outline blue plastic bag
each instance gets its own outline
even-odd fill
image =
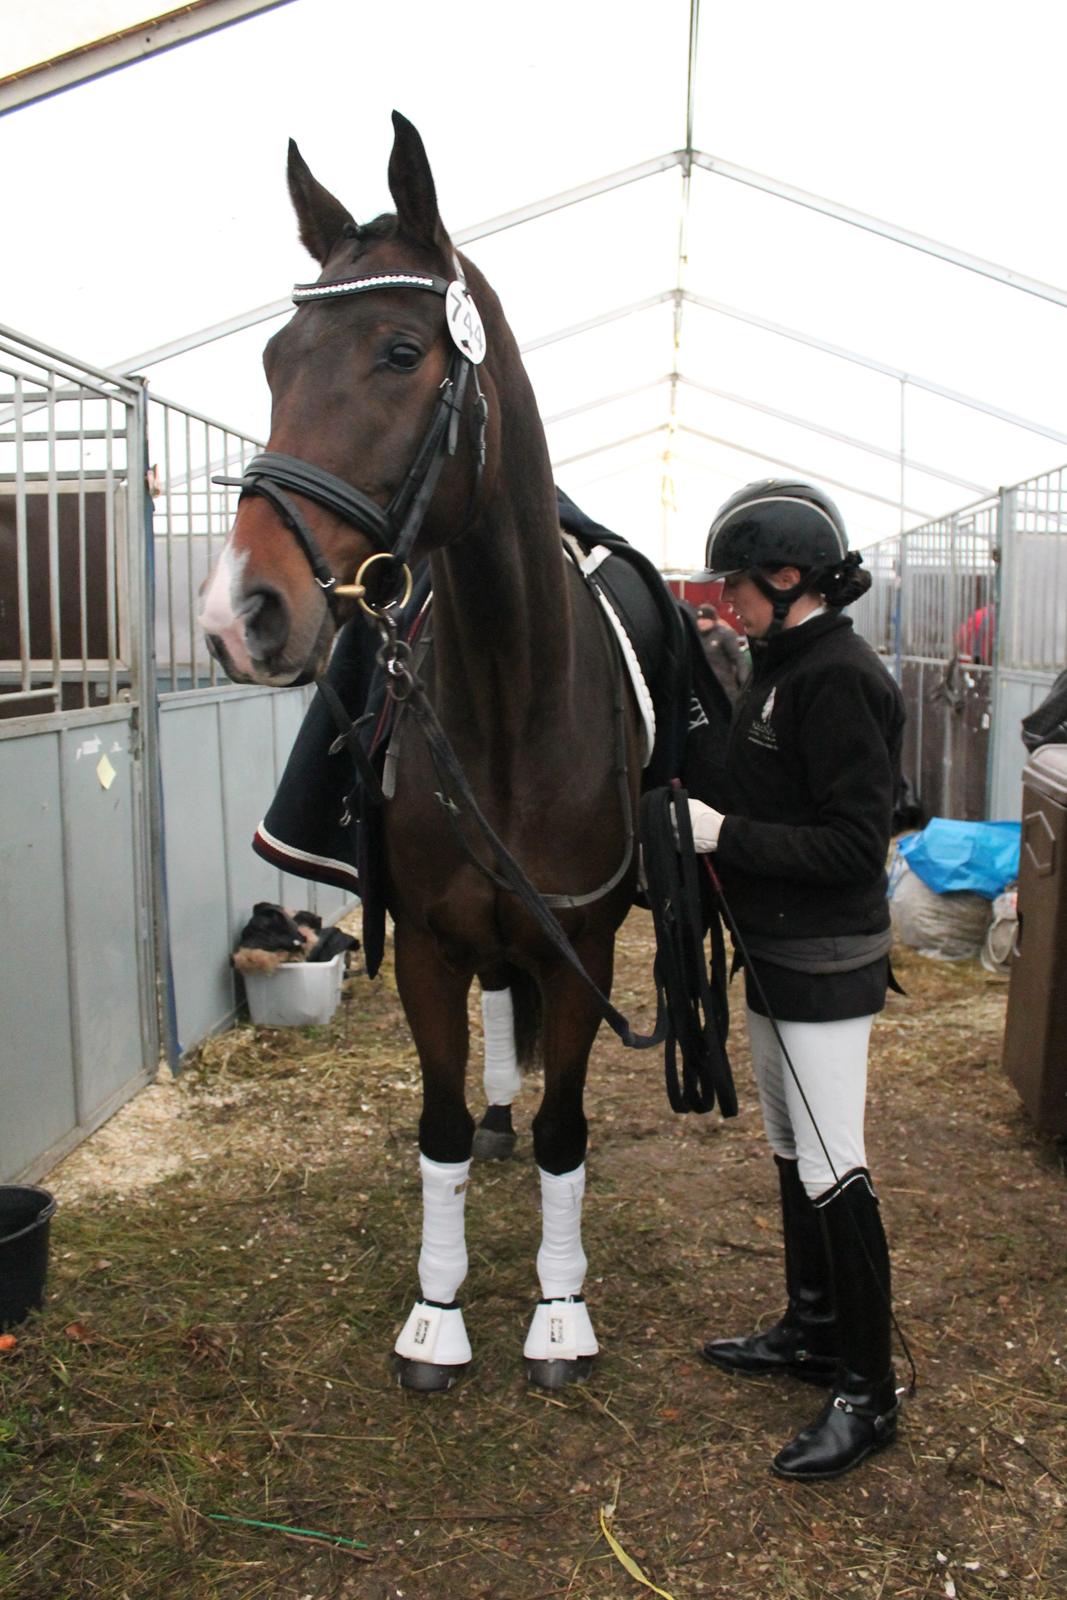
[[[969,891],[992,900],[1018,878],[1021,828],[1018,822],[969,822],[934,817],[921,832],[901,839],[898,844],[898,855],[906,860],[910,868],[929,888],[938,893]]]

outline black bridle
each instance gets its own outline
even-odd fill
[[[405,601],[411,590],[408,560],[429,506],[446,458],[456,454],[460,419],[472,377],[475,396],[472,418],[475,452],[475,476],[467,522],[471,518],[485,463],[488,408],[475,371],[485,353],[484,337],[457,260],[457,278],[451,281],[437,275],[400,272],[295,285],[292,298],[296,305],[391,289],[416,289],[440,295],[446,298],[446,321],[454,348],[428,428],[402,484],[384,508],[341,478],[306,460],[267,450],[253,457],[241,477],[214,477],[215,484],[239,487],[242,495],[258,495],[268,500],[299,544],[335,618],[338,599],[353,597],[374,616],[381,606]],[[368,536],[376,552],[363,563],[353,585],[340,585],[305,518],[286,490],[318,503]],[[386,567],[375,578],[376,607],[367,606],[362,576],[367,567],[381,561]]]

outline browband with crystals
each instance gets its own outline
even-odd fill
[[[299,304],[309,301],[390,288],[416,288],[443,295],[447,292],[449,280],[435,275],[421,275],[405,273],[393,273],[328,281],[314,284],[296,284],[292,292],[292,302]]]

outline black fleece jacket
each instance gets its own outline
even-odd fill
[[[753,676],[736,709],[727,752],[727,801],[715,860],[729,906],[742,932],[784,938],[876,933],[889,927],[885,866],[899,773],[904,711],[900,690],[867,644],[855,634],[851,620],[832,609],[753,648]]]

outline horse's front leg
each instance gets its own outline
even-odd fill
[[[395,940],[398,987],[420,1060],[423,1083],[423,1107],[418,1130],[423,1207],[422,1242],[419,1263],[420,1293],[394,1346],[398,1382],[405,1388],[427,1392],[446,1390],[458,1380],[472,1356],[457,1293],[468,1271],[464,1216],[474,1123],[465,1104],[464,1083],[469,1044],[467,995],[471,981],[445,968],[430,937],[397,926]]]
[[[582,1291],[588,1262],[581,1242],[587,1132],[583,1096],[588,1058],[601,1016],[588,987],[569,967],[559,969],[543,984],[545,1089],[541,1105],[533,1121],[533,1142],[540,1175],[543,1235],[536,1263],[542,1293],[524,1347],[528,1381],[554,1390],[588,1378],[598,1346]],[[612,971],[611,941],[577,947],[587,970],[605,993],[610,991]]]

